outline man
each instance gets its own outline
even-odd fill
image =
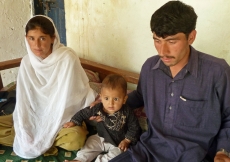
[[[202,161],[207,162],[215,160],[215,162],[230,162],[227,151],[230,151],[230,67],[225,61],[203,53],[196,50],[191,46],[196,37],[196,24],[197,16],[193,8],[179,1],[170,1],[157,10],[152,16],[151,21],[151,30],[153,33],[154,44],[159,54],[150,58],[143,64],[137,89],[130,94],[127,101],[128,105],[134,108],[144,106],[148,120],[148,131],[142,134],[138,143],[127,151],[111,160],[111,162],[119,161],[120,162],[200,162]]]

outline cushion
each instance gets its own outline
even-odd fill
[[[101,83],[91,82],[89,82],[90,87],[98,94],[100,93],[101,87]]]
[[[101,81],[99,77],[99,74],[96,72],[94,72],[90,70],[86,69],[84,69],[88,78],[89,78],[89,82],[92,82],[101,83]]]
[[[143,132],[147,131],[148,127],[146,114],[144,110],[144,107],[141,107],[136,109],[135,108],[134,112],[137,117],[141,128]]]
[[[94,72],[90,70],[86,69],[84,69],[89,80],[89,84],[92,89],[97,93],[99,94],[101,89],[101,79],[100,81],[99,74],[96,72]]]
[[[7,85],[0,90],[2,91],[7,91],[16,90],[16,81],[12,82]]]

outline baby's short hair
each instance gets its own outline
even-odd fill
[[[127,83],[125,79],[121,75],[115,74],[109,74],[111,75],[107,75],[102,82],[102,88],[101,86],[102,90],[104,88],[109,88],[113,89],[120,88],[123,90],[124,94],[127,94]]]

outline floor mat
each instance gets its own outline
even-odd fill
[[[25,159],[18,156],[13,152],[13,148],[11,147],[4,146],[0,146],[0,162],[63,162],[65,160],[71,160],[75,158],[76,156],[76,151],[67,151],[61,148],[58,148],[58,155],[56,156],[44,156],[42,155],[34,159]]]

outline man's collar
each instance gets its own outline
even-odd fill
[[[196,50],[191,46],[190,47],[190,55],[189,60],[186,67],[187,71],[191,73],[190,74],[195,76],[196,78],[198,74],[198,54]]]
[[[151,69],[154,70],[159,68],[161,63],[163,63],[160,58],[159,56],[159,60],[157,62]]]

